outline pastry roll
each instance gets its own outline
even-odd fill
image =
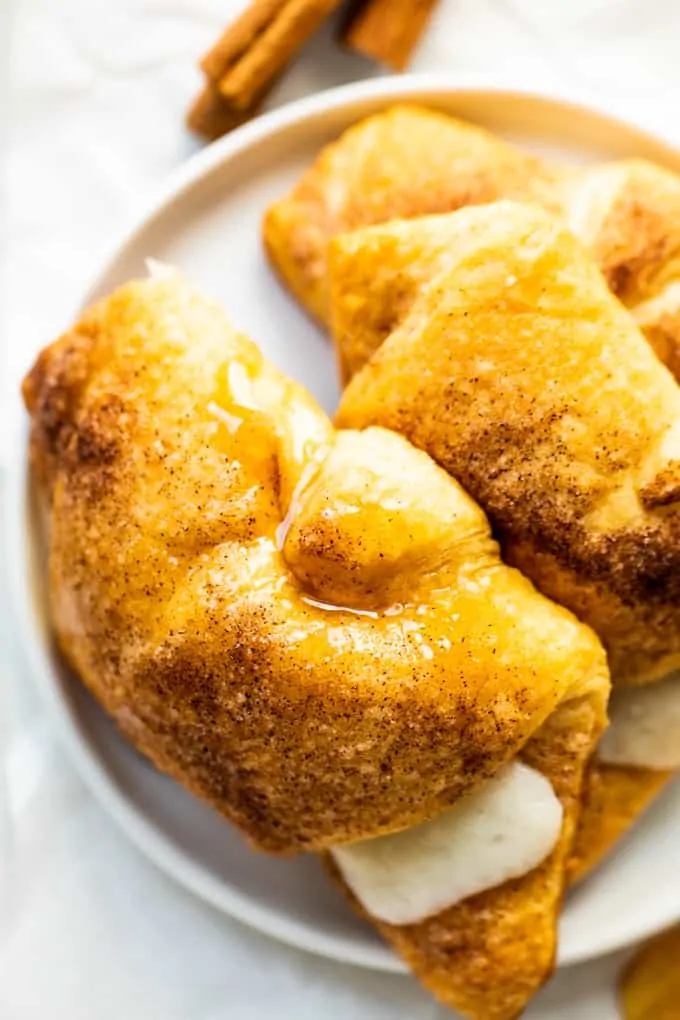
[[[387,221],[453,211],[465,205],[486,203],[505,198],[537,203],[562,216],[596,259],[613,291],[631,310],[658,356],[676,375],[680,375],[680,177],[645,160],[626,160],[584,169],[563,167],[528,155],[479,127],[419,106],[400,105],[355,124],[334,143],[326,147],[290,193],[267,211],[263,224],[264,241],[272,263],[299,301],[322,322],[328,323],[327,245],[336,234]]]
[[[220,308],[177,277],[133,282],[87,312],[80,322],[41,355],[24,383],[25,398],[32,419],[31,456],[39,489],[49,506],[49,586],[54,633],[69,663],[133,743],[155,763],[238,825],[255,847],[274,852],[329,850],[344,881],[377,914],[397,921],[384,931],[435,994],[478,1020],[512,1018],[550,973],[567,857],[578,821],[584,768],[605,724],[608,675],[604,650],[591,629],[538,593],[520,572],[503,564],[483,512],[450,476],[400,435],[378,428],[337,432],[307,394],[268,363],[252,343],[232,329]],[[415,882],[407,902],[386,882],[373,882],[376,840],[400,843],[386,855]],[[449,881],[423,886],[424,858],[434,852]],[[445,869],[449,859],[470,861],[461,873]],[[430,841],[431,826],[447,838]]]
[[[402,433],[446,468],[488,512],[507,559],[520,567],[544,592],[585,619],[603,639],[615,681],[638,683],[657,679],[680,665],[680,391],[622,307],[608,292],[600,273],[571,233],[541,209],[505,202],[417,220],[399,221],[341,236],[331,244],[333,332],[344,362],[354,370],[371,350],[376,351],[347,387],[337,415],[341,428],[378,424]],[[400,316],[384,325],[396,305]]]
[[[495,888],[483,890],[432,915],[408,921],[379,916],[358,898],[342,869],[356,882],[357,873],[351,869],[353,847],[336,849],[327,858],[331,875],[349,898],[355,909],[372,923],[441,1002],[476,1020],[509,1020],[520,1013],[534,991],[544,982],[550,954],[554,952],[555,903],[561,903],[565,874],[555,862],[567,863],[574,830],[567,829],[569,816],[580,818],[582,733],[591,710],[586,702],[574,703],[557,710],[524,749],[522,761],[549,779],[563,806],[565,822],[561,839],[550,857],[524,877],[511,878]],[[391,867],[391,855],[378,852],[375,868],[403,894],[414,874],[423,874],[438,892],[443,873],[458,875],[458,865],[466,865],[472,857],[484,869],[484,851],[474,839],[462,861],[456,855],[450,860],[451,872],[443,872],[427,838],[421,837],[420,853],[408,858],[409,870]],[[508,802],[507,831],[518,832],[528,825],[529,819]],[[544,818],[549,809],[538,789],[530,789],[535,809]],[[504,829],[499,825],[491,837],[508,857],[510,848],[504,842]],[[485,819],[478,814],[461,827],[463,832],[479,831]],[[512,794],[504,775],[504,796]]]
[[[378,424],[399,431],[443,465],[488,512],[507,561],[519,566],[540,589],[593,626],[607,647],[613,679],[622,685],[655,682],[677,666],[680,656],[680,391],[666,369],[658,362],[623,308],[610,295],[599,272],[568,229],[537,208],[501,203],[448,215],[392,223],[341,236],[331,244],[332,315],[335,338],[348,373],[357,372],[342,398],[337,421],[343,428]],[[573,864],[573,875],[583,874],[680,764],[679,683],[665,680],[639,708],[649,715],[645,726],[631,727],[616,718],[612,730],[626,737],[593,768]],[[645,732],[666,747],[665,757],[651,754]]]
[[[288,196],[270,206],[263,221],[263,241],[273,265],[301,303],[322,322],[328,321],[327,244],[339,233],[390,220],[452,211],[462,206],[493,201],[502,196],[524,196],[528,188],[549,200],[553,172],[543,161],[502,142],[487,131],[418,106],[401,105],[355,124],[335,142],[325,147]]]

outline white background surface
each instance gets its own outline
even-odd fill
[[[139,857],[93,802],[65,760],[23,674],[20,649],[13,647],[10,608],[0,610],[2,665],[0,724],[3,756],[0,793],[1,904],[0,1015],[4,1020],[243,1020],[266,1018],[441,1020],[447,1015],[408,979],[376,975],[320,961],[256,935],[191,899]],[[63,326],[104,250],[165,174],[197,147],[182,128],[184,110],[199,84],[194,62],[241,4],[235,0],[16,0],[13,11],[9,153],[7,161],[8,214],[0,219],[0,254],[7,257],[6,291],[0,298],[6,321],[5,410],[20,374],[36,350]],[[471,75],[472,80],[572,85],[598,93],[631,115],[680,139],[679,4],[671,0],[442,0],[436,20],[413,65],[415,70],[446,69]],[[531,1020],[615,1020],[613,987],[621,956],[560,974],[530,1010]],[[376,72],[366,61],[337,52],[326,29],[289,73],[271,101],[275,103],[324,87]],[[0,69],[6,70],[8,0],[0,0]],[[0,79],[0,127],[7,96]],[[1,431],[5,450],[12,441],[8,425]]]

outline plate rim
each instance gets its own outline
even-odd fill
[[[27,446],[28,429],[17,400],[15,421],[10,420],[10,452],[6,467],[5,536],[10,614],[17,624],[17,647],[62,742],[84,784],[123,832],[156,867],[205,902],[249,927],[295,948],[339,962],[384,972],[406,973],[406,967],[387,945],[376,943],[375,949],[319,930],[299,921],[283,917],[278,910],[260,905],[210,873],[174,844],[152,821],[131,804],[90,744],[69,704],[61,697],[36,617],[27,563],[31,554],[30,530],[26,525],[29,485]],[[444,72],[381,77],[357,81],[307,96],[264,114],[191,156],[166,177],[151,198],[134,211],[83,288],[75,315],[88,303],[99,282],[110,273],[121,254],[149,224],[206,175],[262,141],[318,115],[327,114],[364,100],[389,102],[444,93],[451,96],[475,93],[493,97],[533,99],[604,117],[620,129],[635,133],[642,139],[665,148],[680,160],[680,148],[661,132],[649,130],[636,119],[623,116],[607,102],[582,89],[537,87],[498,81],[488,76],[449,74]],[[621,930],[600,941],[596,950],[557,958],[560,967],[578,964],[616,950],[654,934],[680,918],[680,902],[664,911],[669,901],[661,897],[656,916],[634,930]]]

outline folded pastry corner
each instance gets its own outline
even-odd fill
[[[668,769],[654,769],[637,766],[608,764],[596,758],[587,770],[582,795],[582,805],[577,828],[567,867],[567,879],[569,883],[575,883],[586,877],[638,819],[676,773]]]
[[[606,852],[646,808],[674,775],[680,765],[680,674],[672,673],[662,680],[633,688],[617,688],[609,703],[610,724],[598,747],[596,760],[589,768],[583,792],[583,807],[569,865],[570,880],[575,881],[586,875]]]
[[[658,679],[680,665],[680,391],[621,305],[612,297],[594,263],[566,227],[539,208],[504,202],[421,219],[396,221],[335,238],[331,247],[332,317],[335,342],[349,371],[356,371],[365,357],[374,352],[343,393],[337,418],[340,427],[384,426],[403,434],[449,471],[489,514],[509,560],[520,567],[541,590],[588,622],[604,641],[615,680],[636,683]]]
[[[583,770],[593,746],[583,734],[592,732],[593,704],[587,696],[561,705],[527,744],[520,757],[528,776],[505,773],[495,781],[502,798],[485,819],[479,798],[468,806],[465,800],[451,812],[466,811],[464,819],[453,818],[461,841],[443,842],[455,829],[441,831],[446,815],[435,819],[432,837],[425,831],[428,824],[403,835],[419,840],[404,859],[379,847],[371,870],[357,866],[353,856],[359,846],[367,857],[366,845],[394,840],[395,836],[334,850],[325,858],[332,877],[358,912],[371,921],[437,999],[473,1020],[510,1020],[518,1015],[552,972],[557,945],[556,929],[575,826],[580,818]],[[485,888],[423,918],[404,920],[404,888],[419,881],[439,896],[440,903],[452,881],[486,872],[494,849],[508,876],[502,884]],[[513,844],[518,833],[539,841],[554,823],[554,810],[535,778],[546,777],[562,805],[561,833],[547,858],[538,849],[531,871],[511,873],[517,849]],[[387,884],[398,907],[396,917],[389,918],[371,908],[372,898],[361,899],[363,878],[381,886],[383,903]],[[466,851],[462,856],[454,852],[460,843]]]
[[[331,847],[325,857],[329,872],[357,910],[371,921],[436,998],[474,1020],[502,1020],[516,1016],[553,970],[556,947],[556,924],[563,896],[566,867],[581,813],[583,775],[605,723],[606,688],[596,657],[584,673],[585,684],[572,689],[524,744],[516,759],[434,818],[378,837]],[[485,608],[472,609],[470,582],[458,574],[459,595],[444,619],[437,646],[457,641],[450,622],[466,621],[462,642],[471,655],[480,656],[475,614],[482,628],[492,627],[496,651],[507,659],[519,638],[516,599],[524,582],[513,570],[490,579],[479,572],[483,556],[470,556],[470,541],[480,522],[478,510],[456,485],[454,505],[446,474],[393,433],[377,428],[360,432],[341,431],[331,454],[299,499],[283,551],[290,566],[316,598],[366,608],[385,603],[389,615],[405,599],[404,578],[411,578],[414,564],[428,571],[428,583],[443,592],[442,581],[453,565],[451,543],[474,568]],[[359,539],[357,557],[349,560],[326,556],[345,526]],[[560,640],[537,615],[545,608],[533,603],[530,629],[559,650]],[[485,757],[493,754],[504,725],[499,720],[478,747]],[[529,651],[531,639],[523,638],[524,651],[534,663],[539,650]],[[340,517],[330,509],[334,502],[350,511]]]
[[[237,824],[255,847],[273,852],[328,850],[363,908],[386,919],[381,929],[436,995],[476,1020],[510,1020],[551,972],[567,856],[578,820],[584,769],[605,724],[609,680],[604,650],[591,629],[538,593],[524,576],[502,562],[484,513],[449,475],[403,437],[381,428],[337,432],[307,394],[268,363],[253,344],[232,329],[220,308],[176,276],[163,274],[119,288],[39,357],[23,388],[32,421],[31,452],[38,485],[49,505],[49,589],[54,632],[69,663],[134,744],[158,765]],[[394,898],[394,885],[375,880],[375,845],[393,872],[407,874],[411,893]],[[422,853],[449,881],[422,884]]]
[[[579,877],[608,847],[680,765],[680,682],[662,679],[680,662],[680,391],[623,308],[611,295],[594,263],[566,227],[537,207],[500,203],[440,216],[394,222],[339,236],[330,245],[331,309],[334,336],[346,374],[353,377],[342,398],[337,421],[342,428],[378,424],[402,433],[449,471],[488,513],[508,561],[520,567],[539,589],[591,625],[607,647],[613,681],[621,685],[649,684],[643,695],[622,691],[623,705],[636,703],[634,723],[627,725],[625,706],[615,719],[592,768],[572,870]]]
[[[398,105],[372,116],[349,128],[337,141],[324,148],[290,193],[269,208],[264,221],[264,239],[272,263],[300,302],[325,324],[330,319],[326,266],[328,244],[335,235],[398,218],[409,218],[455,211],[464,206],[506,199],[535,203],[562,217],[595,258],[613,292],[629,307],[658,356],[680,378],[680,176],[643,159],[629,159],[586,168],[575,168],[549,163],[524,152],[483,129],[440,112],[415,105]]]
[[[300,302],[322,323],[328,319],[326,252],[328,241],[336,234],[396,218],[451,211],[467,204],[489,202],[519,190],[545,196],[552,173],[545,163],[508,145],[482,129],[418,105],[400,104],[351,126],[337,141],[325,147],[288,196],[270,206],[263,220],[263,241],[273,266]]]
[[[624,1020],[675,1020],[678,1014],[678,1003],[680,999],[680,970],[677,964],[680,957],[680,926],[676,925],[660,933],[637,949],[633,957],[628,962],[620,978],[619,996]]]

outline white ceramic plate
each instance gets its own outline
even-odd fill
[[[333,358],[327,340],[279,286],[263,258],[259,234],[260,215],[269,202],[282,194],[323,145],[353,122],[399,99],[421,100],[487,126],[531,148],[582,162],[628,155],[647,156],[680,170],[680,154],[634,127],[565,100],[491,89],[460,89],[451,78],[432,76],[393,78],[360,83],[304,100],[260,119],[204,151],[184,166],[98,275],[84,302],[145,271],[145,257],[152,256],[176,265],[201,286],[223,300],[234,322],[256,339],[268,356],[303,382],[330,412],[338,396]],[[288,943],[343,961],[388,971],[403,970],[401,963],[370,928],[357,919],[325,879],[314,857],[280,860],[252,853],[235,830],[169,779],[155,772],[122,738],[53,652],[46,621],[43,562],[28,496],[22,446],[11,491],[10,534],[11,577],[23,641],[35,675],[82,774],[100,800],[145,853],[180,882],[222,910]],[[680,840],[680,784],[673,785],[602,868],[567,899],[561,924],[560,963],[579,962],[647,935],[680,917],[680,884],[676,853]]]

